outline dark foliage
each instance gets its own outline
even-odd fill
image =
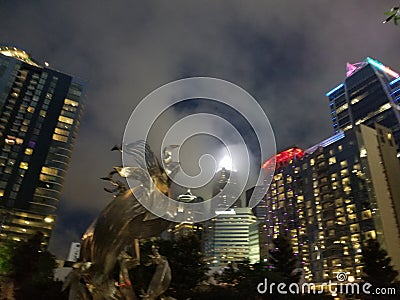
[[[168,294],[178,299],[184,299],[191,297],[193,288],[207,278],[206,274],[207,268],[203,260],[200,242],[196,235],[188,235],[175,240],[163,240],[147,241],[141,244],[141,265],[133,269],[130,273],[137,295],[146,290],[155,270],[155,266],[149,264],[149,256],[151,253],[151,246],[154,244],[159,247],[159,253],[167,258],[171,269],[172,279]]]
[[[270,250],[270,258],[269,262],[273,268],[275,272],[276,272],[285,278],[285,282],[290,283],[296,283],[299,281],[301,273],[294,270],[298,267],[297,264],[298,264],[296,256],[294,255],[292,246],[289,237],[285,235],[280,235],[275,239],[273,241],[275,248],[276,249]]]
[[[243,262],[228,266],[222,274],[215,276],[218,283],[227,285],[215,290],[210,289],[207,295],[213,298],[214,294],[225,291],[230,293],[229,299],[233,300],[246,299],[250,300],[267,299],[279,299],[284,300],[288,299],[292,300],[301,299],[315,299],[317,300],[332,299],[332,297],[325,295],[308,295],[280,294],[277,291],[276,286],[280,283],[288,283],[288,280],[281,274],[271,269],[270,266],[264,263],[249,264],[249,261],[243,261]],[[271,286],[275,287],[271,290],[267,288],[264,293],[260,293],[256,288],[261,284],[260,290],[263,291],[265,286],[269,287]],[[204,294],[200,294],[201,297]],[[194,297],[193,299],[198,299]]]
[[[387,256],[387,252],[381,248],[379,242],[375,239],[369,239],[362,247],[362,252],[363,256],[362,260],[365,265],[363,269],[363,274],[362,279],[366,282],[370,283],[374,287],[387,287],[394,286],[395,281],[398,273],[390,264],[391,262],[391,258]]]
[[[1,265],[3,266],[3,270],[14,283],[14,292],[16,300],[35,299],[39,300],[44,299],[66,299],[66,294],[61,293],[62,282],[54,281],[54,270],[57,266],[56,261],[54,256],[44,248],[43,244],[44,238],[42,233],[37,233],[27,241],[17,243],[11,242],[7,243],[2,246],[2,251],[3,255],[0,255]]]

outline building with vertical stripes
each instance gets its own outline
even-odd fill
[[[41,64],[37,62],[25,51],[12,47],[1,46],[0,51],[0,225],[0,240],[11,239],[17,241],[26,239],[37,231],[41,231],[48,242],[56,218],[57,208],[67,169],[69,165],[82,111],[82,98],[84,90],[83,82],[76,78],[50,68],[47,63]]]

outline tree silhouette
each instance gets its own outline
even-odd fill
[[[208,278],[206,274],[208,269],[203,260],[203,256],[201,252],[201,245],[197,236],[192,235],[183,236],[176,240],[167,240],[159,239],[151,241],[144,241],[141,245],[141,265],[131,270],[130,275],[133,279],[135,291],[140,294],[142,290],[146,290],[154,272],[154,266],[147,266],[149,262],[149,256],[151,253],[151,247],[154,243],[158,248],[159,253],[167,258],[171,269],[172,280],[170,286],[170,290],[166,293],[178,299],[185,299],[191,297],[192,289],[204,280]]]
[[[379,242],[375,239],[369,239],[362,247],[362,254],[363,256],[362,260],[364,264],[363,273],[362,279],[366,282],[370,283],[375,287],[385,287],[393,285],[397,277],[398,273],[390,264],[391,258],[387,256],[387,252],[381,248]]]
[[[299,281],[301,273],[300,271],[295,271],[297,268],[297,259],[293,252],[293,250],[289,236],[280,234],[276,239],[273,240],[275,248],[269,251],[270,255],[269,262],[275,272],[279,273],[282,276],[290,283],[296,283]]]
[[[45,249],[44,244],[44,237],[42,233],[38,232],[26,241],[22,241],[17,243],[11,242],[7,242],[0,247],[0,268],[3,275],[6,275],[8,279],[13,281],[15,298],[19,300],[32,299],[62,299],[61,291],[61,282],[54,282],[54,270],[57,266],[55,258],[52,254]]]

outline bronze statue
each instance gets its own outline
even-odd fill
[[[138,159],[138,166],[130,167],[115,167],[108,177],[102,178],[112,183],[115,188],[104,190],[115,194],[114,198],[89,227],[83,236],[80,255],[80,259],[66,280],[65,286],[70,286],[70,300],[81,299],[95,300],[106,299],[122,299],[129,300],[138,299],[132,287],[131,279],[128,274],[129,270],[140,264],[140,258],[139,239],[143,239],[158,236],[169,226],[170,222],[151,213],[134,197],[139,193],[146,202],[156,205],[160,192],[168,196],[171,183],[170,178],[149,147],[145,142],[141,141],[126,146],[123,151],[128,151],[134,157],[145,156],[145,164]],[[143,299],[158,299],[168,287],[171,280],[171,271],[167,260],[154,247],[152,260],[157,266],[152,280],[146,293],[142,295]],[[113,179],[117,173],[122,177],[132,179],[140,183],[133,190],[128,188],[122,181]],[[114,271],[117,264],[120,270],[118,280],[114,279]],[[134,255],[130,256],[125,250],[129,247],[133,248]],[[168,157],[169,150],[165,149],[164,153]],[[170,177],[175,170],[168,170]],[[113,150],[122,150],[114,146]],[[168,161],[165,162],[168,169]]]

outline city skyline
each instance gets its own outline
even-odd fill
[[[345,78],[346,62],[354,63],[369,55],[396,70],[400,70],[397,51],[399,42],[394,39],[399,30],[394,26],[381,24],[387,4],[374,1],[340,1],[332,3],[326,1],[316,4],[310,1],[294,4],[288,1],[277,3],[264,3],[260,1],[242,6],[240,2],[220,3],[188,3],[176,1],[176,5],[154,2],[107,6],[96,3],[55,3],[45,2],[21,4],[2,3],[0,15],[3,23],[0,39],[4,45],[15,46],[29,52],[41,62],[48,61],[51,67],[79,76],[89,82],[86,107],[70,170],[65,183],[61,204],[60,216],[52,246],[57,255],[66,255],[70,240],[79,239],[83,231],[110,199],[108,194],[103,192],[103,184],[98,178],[106,175],[112,166],[120,164],[120,157],[109,152],[110,147],[121,142],[124,125],[136,103],[157,87],[179,78],[198,75],[219,77],[233,82],[249,91],[261,104],[270,119],[277,138],[278,149],[295,143],[305,148],[333,134],[329,116],[329,107],[324,93]]]

